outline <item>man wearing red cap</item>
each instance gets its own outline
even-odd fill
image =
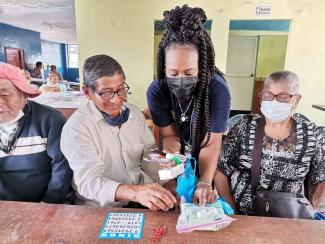
[[[60,149],[60,139],[61,133],[65,120],[62,114],[56,110],[29,100],[28,97],[37,97],[41,92],[28,84],[19,69],[9,64],[0,63],[0,200],[24,201],[56,203],[61,203],[64,201],[69,189],[72,176],[72,172],[65,158]]]

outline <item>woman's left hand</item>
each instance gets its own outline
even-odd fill
[[[193,199],[193,203],[197,203],[201,206],[206,206],[204,205],[210,203],[215,202],[215,201],[218,196],[218,194],[216,190],[212,190],[208,185],[198,185],[194,193]]]
[[[310,201],[312,205],[314,208],[318,208],[320,203],[325,200],[325,183],[319,183],[321,184],[317,184],[315,188]]]

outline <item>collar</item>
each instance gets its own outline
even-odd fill
[[[102,114],[98,108],[97,108],[93,102],[94,101],[89,100],[87,104],[88,111],[96,121],[97,122],[101,120],[104,120],[104,118]],[[136,117],[134,113],[134,111],[132,107],[129,103],[125,102],[122,104],[130,109],[130,112],[128,121],[134,119],[136,119]]]

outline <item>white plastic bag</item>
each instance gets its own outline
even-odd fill
[[[204,230],[215,231],[220,230],[228,226],[232,221],[236,220],[224,214],[221,204],[218,202],[211,203],[206,205],[202,207],[197,204],[191,203],[185,203],[182,198],[181,209],[181,213],[178,219],[176,227],[176,231],[179,233],[184,233],[191,232],[195,230]]]

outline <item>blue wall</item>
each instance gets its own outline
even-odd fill
[[[79,69],[77,68],[68,68],[67,71],[67,76],[66,78],[68,81],[79,82],[79,79],[77,81],[77,78],[79,78],[79,74]]]
[[[288,32],[289,30],[290,25],[290,21],[288,20],[231,20],[230,23],[230,30],[249,30],[270,31],[279,31]]]
[[[25,65],[30,64],[34,64],[38,61],[42,59],[42,57],[40,33],[33,31],[20,28],[5,24],[0,23],[0,61],[5,62],[4,47],[20,48],[24,49]]]
[[[76,82],[76,80],[79,76],[79,69],[75,68],[69,68],[67,61],[67,48],[66,44],[46,41],[40,39],[40,34],[41,33],[17,27],[2,23],[0,23],[0,62],[5,62],[4,47],[21,48],[24,50],[25,65],[27,70],[29,64],[34,67],[35,63],[38,61],[42,61],[44,65],[44,75],[46,78],[49,71],[49,66],[53,64],[57,66],[57,70],[61,73],[62,77],[67,80]]]

